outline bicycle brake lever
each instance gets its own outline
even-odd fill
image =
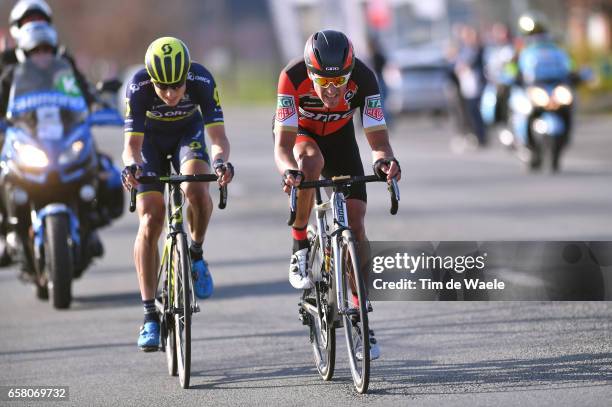
[[[135,187],[132,187],[130,190],[130,198],[129,211],[133,213],[135,211],[136,207],[136,195],[137,191]]]
[[[221,209],[225,209],[227,204],[227,200],[228,194],[227,189],[227,185],[223,186],[219,186],[219,192],[220,194],[218,208]]]
[[[399,207],[400,195],[399,187],[396,179],[392,177],[391,182],[392,183],[388,185],[388,189],[391,194],[391,204],[390,213],[393,215],[397,214],[398,208]]]
[[[294,186],[291,187],[290,196],[290,216],[287,222],[288,226],[292,226],[295,221],[297,208],[297,188]]]

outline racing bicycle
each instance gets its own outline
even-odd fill
[[[287,224],[292,225],[295,220],[297,205],[297,189],[314,188],[316,223],[307,227],[310,246],[307,266],[315,287],[304,290],[299,305],[299,315],[302,323],[310,327],[310,341],[312,345],[316,367],[321,377],[327,381],[332,379],[334,373],[336,348],[336,328],[344,327],[351,374],[355,388],[360,393],[366,393],[369,385],[370,367],[370,350],[368,316],[369,307],[364,282],[361,275],[356,243],[348,223],[346,200],[347,187],[354,184],[372,182],[386,182],[386,179],[375,175],[367,176],[339,176],[328,179],[301,182],[297,187],[292,187],[290,193],[290,217]],[[397,181],[393,178],[388,187],[391,197],[391,214],[397,214],[400,197]],[[330,200],[323,201],[320,188],[332,188]],[[326,215],[331,210],[333,220],[330,227]]]
[[[137,181],[144,184],[161,182],[167,184],[167,233],[162,255],[160,268],[158,272],[155,305],[160,318],[160,350],[166,354],[168,372],[172,377],[178,374],[181,387],[185,389],[189,387],[191,362],[191,322],[192,314],[200,311],[194,293],[187,234],[183,226],[183,207],[185,200],[184,193],[180,187],[182,182],[214,182],[218,181],[218,176],[213,174],[185,175],[178,174],[165,176],[140,176]],[[220,199],[218,207],[224,209],[227,202],[227,186],[222,186],[220,190]],[[136,189],[132,187],[129,212],[134,212],[136,199]]]

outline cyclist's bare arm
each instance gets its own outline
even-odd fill
[[[122,153],[122,159],[125,166],[129,166],[135,164],[142,165],[142,148],[144,136],[139,133],[125,133],[124,140],[124,149]],[[132,174],[128,174],[127,178],[127,182],[133,187],[138,185],[138,181],[136,179]]]
[[[281,129],[275,129],[275,146],[274,150],[275,160],[278,169],[281,174],[285,174],[285,171],[299,169],[298,165],[293,154],[293,149],[297,135],[297,132],[293,130]],[[298,185],[300,180],[296,180],[292,175],[288,175],[286,181],[285,192],[289,192],[290,186],[294,185]]]
[[[224,125],[219,125],[207,126],[206,131],[211,141],[211,159],[213,162],[219,159],[223,160],[225,162],[229,161],[230,147],[229,141],[226,135]]]
[[[388,131],[384,129],[383,129],[366,132],[366,137],[372,150],[372,155],[373,163],[380,159],[389,159],[394,157],[393,151],[389,141]],[[399,167],[393,160],[388,167],[384,167],[383,170],[387,174],[389,179],[396,177],[397,180],[401,179],[401,172],[399,171]]]
[[[211,141],[211,163],[213,163],[217,160],[221,160],[225,163],[229,162],[230,144],[225,132],[224,124],[219,124],[217,125],[207,126],[206,131]],[[222,176],[220,182],[222,186],[226,185],[231,182],[233,175],[233,171],[225,171]],[[219,175],[220,171],[216,174]]]

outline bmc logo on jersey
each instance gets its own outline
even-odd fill
[[[296,113],[294,100],[293,96],[278,94],[277,104],[276,121],[282,122]]]
[[[364,114],[378,121],[383,121],[384,117],[380,95],[374,95],[366,97],[365,101],[365,105]]]

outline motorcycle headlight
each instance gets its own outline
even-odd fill
[[[570,105],[573,101],[573,95],[571,91],[568,87],[563,85],[559,85],[554,89],[553,94],[554,99],[560,104],[563,105]]]
[[[548,105],[550,100],[549,94],[545,89],[538,87],[530,87],[526,90],[528,95],[533,104],[539,107],[544,107]]]
[[[49,163],[48,157],[44,151],[39,148],[32,145],[23,143],[16,141],[13,145],[15,150],[17,154],[18,159],[22,165],[32,168],[42,168],[46,167]]]
[[[64,165],[77,159],[84,147],[84,142],[80,140],[76,140],[78,141],[73,142],[70,147],[60,154],[58,161],[59,161],[60,165]]]

